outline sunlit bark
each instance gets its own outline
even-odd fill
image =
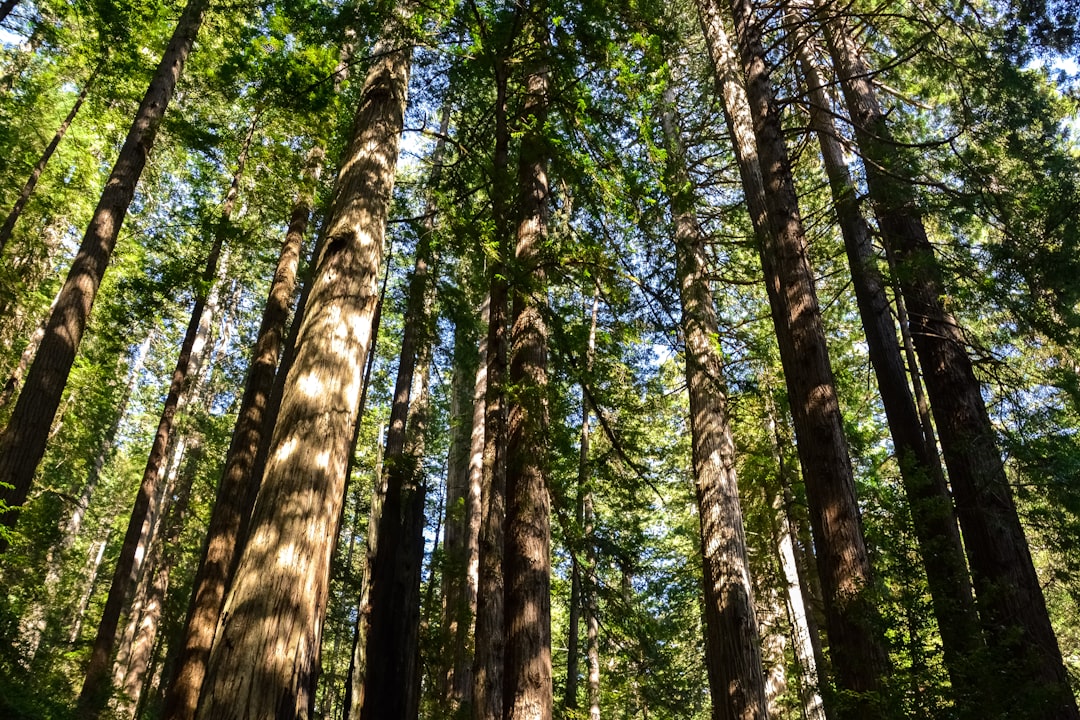
[[[318,259],[296,346],[296,356],[287,378],[262,485],[253,512],[249,537],[243,551],[212,651],[198,716],[204,720],[229,720],[235,718],[308,718],[312,710],[314,678],[328,591],[330,560],[340,518],[346,469],[359,409],[365,362],[370,350],[385,227],[393,186],[408,83],[411,48],[399,35],[401,17],[395,15],[384,38],[377,44],[359,102],[351,140],[342,162],[325,244]]]

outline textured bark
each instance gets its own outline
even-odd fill
[[[870,717],[882,713],[882,681],[889,664],[877,613],[870,596],[872,577],[856,499],[852,470],[809,261],[777,105],[774,100],[762,42],[762,27],[750,0],[734,0],[732,7],[740,55],[737,68],[715,0],[698,0],[701,21],[715,65],[750,212],[757,236],[768,296],[789,395],[815,539],[836,682],[840,691],[837,717]]]
[[[700,526],[706,629],[706,654],[715,720],[765,720],[766,708],[760,644],[735,468],[735,447],[727,417],[722,361],[719,352],[719,328],[706,265],[705,242],[694,214],[695,201],[689,180],[673,109],[674,97],[669,89],[663,118],[664,140],[668,158],[667,177],[674,228],[677,274],[679,282],[689,404],[694,481]]]
[[[505,59],[497,57],[494,61],[496,93],[495,109],[495,142],[493,156],[492,201],[496,231],[497,257],[491,260],[488,274],[490,281],[486,356],[480,359],[487,369],[481,499],[481,527],[479,537],[477,611],[476,615],[473,699],[472,716],[475,720],[503,720],[504,690],[505,626],[503,561],[504,557],[506,412],[505,383],[507,359],[507,311],[508,295],[505,258],[509,247],[510,229],[507,192],[511,181],[509,174],[509,133],[507,113],[508,68]]]
[[[218,720],[237,718],[308,718],[312,712],[312,689],[327,597],[331,554],[341,514],[346,469],[358,415],[365,360],[370,349],[385,226],[392,192],[405,104],[411,51],[392,31],[378,43],[364,84],[347,153],[342,162],[325,246],[319,257],[296,344],[296,357],[286,380],[265,474],[252,515],[249,537],[241,555],[213,647],[197,718]]]
[[[100,65],[85,82],[71,109],[59,126],[34,167],[19,193],[13,206],[0,229],[0,254],[2,254],[12,236],[14,228],[47,165],[82,106],[96,80]],[[0,22],[5,14],[3,8],[12,5],[15,0],[8,0],[0,9]]]
[[[190,720],[194,718],[215,630],[219,621],[225,594],[231,582],[239,547],[255,496],[252,490],[259,482],[252,474],[256,453],[267,430],[265,420],[289,308],[293,294],[299,257],[312,208],[313,186],[321,169],[323,153],[320,147],[311,153],[306,173],[306,187],[302,189],[292,211],[286,237],[281,249],[253,352],[244,393],[208,527],[200,565],[196,573],[181,646],[175,661],[175,674],[165,694],[163,717],[169,720]]]
[[[518,188],[519,223],[517,228],[512,293],[512,325],[510,341],[508,381],[514,389],[509,405],[507,436],[505,572],[507,649],[505,687],[505,720],[549,720],[553,711],[550,612],[550,505],[547,486],[547,454],[550,442],[547,400],[547,328],[541,309],[546,295],[541,244],[545,236],[548,195],[547,150],[543,134],[548,105],[548,70],[545,59],[532,59],[525,81],[524,128],[519,157]],[[538,46],[547,49],[546,19],[533,7],[526,21]]]
[[[421,580],[425,544],[424,531],[426,523],[425,511],[427,495],[427,480],[422,467],[428,423],[430,415],[430,375],[432,348],[429,340],[418,349],[405,452],[413,468],[412,477],[406,486],[404,514],[402,523],[403,551],[404,557],[399,559],[395,583],[405,588],[402,604],[405,608],[403,645],[407,651],[400,680],[405,685],[404,718],[415,720],[419,717],[421,690],[421,654],[419,640],[421,620]],[[429,318],[434,302],[435,284],[429,280],[424,316]],[[437,527],[435,532],[436,544],[439,532]]]
[[[903,482],[943,644],[944,656],[961,716],[973,719],[986,716],[980,700],[986,695],[977,675],[977,656],[983,644],[964,552],[950,495],[935,447],[929,444],[908,382],[896,329],[866,223],[845,160],[826,91],[826,80],[812,54],[814,45],[801,16],[793,19],[797,57],[806,80],[812,129],[817,134],[850,267],[858,307]]]
[[[50,427],[55,416],[99,286],[109,262],[119,232],[160,123],[195,39],[209,0],[189,0],[134,119],[61,291],[58,303],[49,320],[46,332],[6,428],[0,438],[0,481],[13,487],[0,488],[0,499],[13,509],[21,506],[28,495],[36,469],[44,453]],[[18,512],[13,510],[0,517],[0,523],[13,526]]]
[[[456,366],[455,372],[469,370],[473,382],[466,405],[459,397],[458,413],[451,415],[459,418],[456,430],[460,435],[461,449],[455,460],[460,466],[453,476],[457,479],[453,495],[447,495],[447,532],[444,546],[448,560],[444,600],[444,615],[445,639],[449,643],[444,693],[448,708],[453,712],[471,705],[473,685],[472,664],[474,653],[473,625],[476,614],[479,560],[479,537],[481,521],[480,502],[483,466],[485,404],[487,384],[486,339],[489,302],[486,297],[481,308],[481,327],[484,334],[480,340],[478,356],[473,362]],[[467,406],[469,422],[461,422]]]
[[[140,702],[151,678],[150,669],[172,573],[178,559],[177,543],[186,518],[191,491],[195,460],[201,453],[189,453],[184,473],[187,477],[179,484],[177,496],[163,521],[165,526],[156,541],[147,562],[149,571],[146,596],[142,602],[142,611],[131,619],[136,620],[136,627],[130,651],[117,678],[116,686],[121,692],[119,703],[123,717],[135,719]]]
[[[370,616],[370,599],[371,575],[378,548],[378,530],[385,494],[385,475],[383,471],[383,441],[385,426],[380,424],[377,435],[378,441],[377,456],[374,471],[374,480],[367,527],[365,551],[365,561],[357,604],[357,621],[354,633],[350,663],[343,701],[343,716],[346,720],[359,717],[367,661],[366,648],[366,639]]]
[[[818,622],[813,608],[817,606],[813,588],[811,564],[806,557],[804,538],[807,534],[801,528],[801,522],[795,516],[787,456],[784,425],[772,400],[774,391],[771,380],[765,382],[765,393],[769,430],[773,455],[777,468],[777,487],[771,504],[775,511],[774,537],[786,585],[787,605],[792,632],[792,641],[796,664],[799,669],[799,692],[804,720],[826,720],[829,708],[823,701],[821,693],[821,681],[827,670]]]
[[[867,185],[887,248],[895,254],[899,281],[910,316],[912,337],[921,363],[956,503],[983,625],[995,661],[1006,664],[1010,687],[993,699],[1002,715],[1077,720],[1080,716],[1012,496],[996,438],[967,349],[963,331],[941,301],[946,295],[944,278],[925,229],[903,154],[895,143],[872,86],[869,71],[845,23],[836,16],[825,21],[826,38],[855,131],[856,141],[866,169]]]

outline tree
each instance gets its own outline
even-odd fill
[[[907,170],[868,78],[869,73],[842,18],[833,17],[823,26],[866,170],[868,187],[884,240],[897,261],[899,282],[910,314],[913,339],[920,358],[954,494],[983,624],[990,648],[1024,690],[1008,695],[1021,699],[1021,707],[1042,717],[1080,718],[1068,680],[1023,530],[1020,524],[1001,457],[961,327],[941,303],[945,284],[912,190],[904,180]],[[1003,697],[994,699],[1005,707],[1012,703]]]
[[[26,382],[0,440],[0,500],[10,508],[20,507],[28,495],[35,471],[44,453],[50,426],[54,418],[94,300],[161,121],[199,29],[210,0],[190,0],[184,10],[131,126],[49,320],[38,353],[27,374]],[[7,527],[15,524],[17,513],[9,509],[0,520]],[[7,545],[0,538],[0,549]]]
[[[377,278],[404,112],[411,51],[400,10],[388,24],[364,84],[348,149],[342,160],[326,235],[298,335],[296,355],[285,385],[271,450],[245,545],[212,650],[198,718],[289,716],[307,718],[311,709],[332,542],[337,533],[347,459],[350,454],[378,290]],[[235,697],[249,695],[254,701],[241,708],[235,705]],[[292,649],[285,656],[267,650],[282,644]]]
[[[693,451],[694,483],[699,515],[705,614],[707,634],[706,650],[713,704],[714,719],[754,718],[761,720],[767,717],[760,645],[735,468],[734,443],[727,419],[722,360],[719,354],[716,313],[707,272],[705,241],[694,214],[695,197],[687,173],[674,111],[674,96],[670,89],[666,93],[662,123],[667,162],[667,183],[669,190],[682,311],[681,324],[685,338],[685,357]]]
[[[805,240],[783,134],[764,56],[761,22],[751,2],[736,2],[732,7],[738,39],[742,88],[716,3],[706,1],[698,4],[702,25],[724,99],[726,116],[758,242],[763,271],[786,380],[818,554],[817,562],[824,593],[827,628],[838,689],[844,692],[839,717],[878,714],[888,658],[877,624],[872,597],[873,579],[857,506],[851,466],[811,272],[805,252]]]

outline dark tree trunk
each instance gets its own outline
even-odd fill
[[[546,139],[543,134],[548,105],[548,71],[546,58],[533,58],[527,71],[523,115],[525,131],[520,148],[518,182],[519,223],[517,228],[512,290],[513,318],[510,342],[508,382],[516,390],[508,416],[506,490],[507,501],[505,566],[507,646],[505,688],[505,720],[549,720],[553,711],[550,611],[550,504],[546,482],[549,435],[547,397],[547,330],[541,304],[546,296],[542,244],[545,235],[548,194]],[[528,9],[526,33],[543,52],[548,47],[546,20],[536,8]]]
[[[419,239],[414,267],[409,286],[398,370],[391,410],[384,461],[385,498],[378,524],[378,548],[371,573],[370,615],[365,642],[365,654],[380,660],[365,667],[363,689],[353,688],[354,696],[361,699],[359,717],[363,720],[405,720],[411,683],[407,671],[417,651],[417,646],[410,643],[410,624],[419,605],[419,564],[415,559],[413,533],[416,529],[414,498],[424,494],[418,483],[418,458],[407,451],[407,430],[415,371],[432,340],[427,313],[431,255],[431,231],[430,227]],[[422,544],[423,504],[421,499],[419,528]]]
[[[817,550],[817,561],[824,593],[826,621],[839,693],[835,699],[838,718],[872,717],[883,712],[882,681],[889,666],[878,615],[871,596],[873,580],[861,525],[850,460],[811,271],[786,147],[765,61],[761,26],[750,0],[735,0],[732,7],[740,51],[740,66],[746,100],[737,99],[743,90],[715,0],[698,0],[701,19],[717,71],[749,208],[758,239],[768,295],[788,390]]]
[[[251,489],[259,483],[252,473],[256,452],[267,429],[265,421],[286,322],[293,294],[299,257],[312,208],[314,184],[321,170],[323,150],[316,147],[309,159],[305,182],[292,211],[286,237],[281,249],[253,352],[244,392],[207,530],[201,561],[195,577],[181,646],[177,654],[173,679],[166,691],[163,717],[169,720],[193,720],[216,626],[219,621],[225,594],[230,584],[240,543],[255,497]]]
[[[5,431],[0,436],[0,481],[11,486],[0,489],[0,499],[16,509],[24,503],[45,447],[95,296],[109,262],[120,229],[163,116],[199,29],[209,0],[189,0],[135,117],[59,296],[59,301],[49,320],[45,334]],[[17,510],[12,510],[0,517],[2,523],[10,527],[16,522]],[[0,540],[0,551],[6,547]]]
[[[495,109],[495,142],[493,156],[492,199],[498,257],[491,264],[488,274],[490,282],[486,357],[480,358],[487,368],[482,475],[477,607],[475,634],[474,681],[472,717],[476,720],[503,720],[504,693],[505,623],[503,561],[504,557],[506,412],[504,391],[507,361],[507,314],[508,292],[505,276],[510,234],[509,203],[506,193],[511,181],[509,171],[509,133],[507,113],[508,68],[505,57],[495,57],[494,62],[496,92]]]
[[[960,712],[972,719],[985,717],[981,702],[986,693],[977,677],[978,651],[984,648],[962,544],[951,498],[935,447],[928,443],[908,381],[895,326],[867,226],[846,163],[826,91],[826,81],[812,53],[814,47],[800,16],[795,16],[791,25],[796,28],[797,54],[807,85],[811,126],[818,137],[851,272],[860,315],[899,466],[943,644],[944,656]]]
[[[868,189],[887,248],[895,254],[899,281],[909,313],[913,340],[920,359],[957,506],[980,613],[994,661],[1002,664],[1010,685],[996,694],[1002,715],[1076,720],[1080,717],[1017,512],[996,439],[967,348],[963,332],[941,301],[946,293],[944,278],[926,233],[903,153],[894,141],[870,81],[870,73],[842,19],[834,16],[825,22],[826,36],[866,170]]]
[[[735,447],[727,417],[722,359],[719,355],[719,328],[706,264],[705,243],[694,214],[695,201],[674,116],[674,95],[668,90],[663,118],[664,141],[668,160],[667,177],[674,228],[676,272],[679,281],[685,351],[695,491],[699,512],[706,628],[706,661],[708,665],[714,720],[765,720],[767,714],[761,652],[735,467]]]

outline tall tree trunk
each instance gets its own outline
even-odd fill
[[[138,550],[141,538],[152,537],[147,531],[153,528],[157,514],[166,457],[175,420],[182,396],[189,390],[200,363],[202,352],[196,350],[196,341],[206,342],[206,331],[202,329],[208,321],[204,316],[210,304],[211,289],[216,285],[218,266],[238,192],[240,178],[246,164],[247,152],[255,127],[253,122],[246,137],[229,189],[226,194],[214,239],[196,293],[195,301],[151,448],[103,612],[79,700],[80,713],[86,717],[96,717],[108,692],[106,675],[124,602],[139,574],[141,564]]]
[[[508,290],[506,281],[507,259],[511,235],[508,190],[512,181],[509,170],[509,132],[507,99],[509,68],[506,56],[507,49],[492,59],[496,91],[494,114],[495,134],[492,177],[492,201],[496,238],[496,257],[489,260],[489,313],[485,356],[480,361],[487,369],[481,499],[481,527],[479,537],[477,606],[475,632],[475,654],[473,666],[473,720],[504,720],[504,665],[506,648],[503,564],[504,560],[506,496],[506,424],[507,316]]]
[[[414,528],[413,498],[423,492],[417,484],[419,459],[406,451],[412,389],[419,358],[428,351],[432,338],[429,326],[427,294],[432,279],[430,275],[432,228],[428,227],[418,241],[414,269],[410,280],[398,370],[390,416],[384,461],[385,495],[378,523],[378,544],[371,575],[370,614],[367,630],[365,654],[381,658],[378,663],[369,663],[365,669],[363,688],[353,688],[354,704],[359,700],[361,720],[405,718],[410,687],[406,670],[418,649],[409,643],[413,603],[419,604],[419,594],[413,592],[413,570],[420,570],[414,562],[413,538],[407,533]]]
[[[471,707],[473,687],[472,665],[474,654],[473,628],[477,610],[477,592],[479,576],[479,538],[481,522],[481,496],[485,431],[484,426],[487,384],[487,324],[489,313],[489,299],[485,297],[481,309],[481,337],[473,374],[473,383],[467,407],[471,418],[468,425],[459,426],[470,431],[462,437],[464,451],[460,471],[461,486],[455,497],[453,516],[457,524],[455,548],[451,551],[448,534],[444,545],[452,570],[447,579],[444,622],[447,629],[446,638],[450,645],[450,656],[445,695],[448,707],[452,713],[463,707]],[[448,494],[447,502],[449,519],[450,499]]]
[[[71,109],[59,126],[20,191],[12,208],[0,228],[0,254],[2,254],[13,233],[14,227],[26,205],[48,163],[82,106],[97,78],[102,65],[99,65],[85,82]],[[0,6],[0,22],[6,14],[3,8],[13,6],[15,0],[6,0],[5,4]]]
[[[366,642],[370,617],[370,596],[372,573],[378,548],[379,526],[386,490],[386,477],[383,470],[385,425],[379,425],[377,435],[377,452],[366,533],[365,560],[357,602],[357,619],[355,624],[352,647],[343,696],[343,717],[347,720],[359,717],[366,666]],[[365,405],[379,337],[379,329],[393,258],[387,259],[379,298],[376,305],[372,334],[373,338],[366,365],[360,407],[362,412]],[[353,477],[355,452],[351,452],[346,476],[347,482]],[[353,445],[354,449],[358,438],[354,433]],[[358,421],[356,428],[358,434],[360,425]]]
[[[12,486],[0,488],[0,499],[11,508],[18,508],[26,501],[37,466],[44,454],[49,433],[95,298],[137,183],[146,162],[160,123],[195,39],[210,0],[189,0],[138,110],[61,291],[59,301],[49,320],[46,332],[6,428],[0,438],[0,481]],[[0,522],[10,527],[16,522],[17,511],[11,510],[0,516]],[[7,546],[0,540],[0,552]]]
[[[547,174],[548,150],[544,134],[549,100],[549,70],[546,57],[531,57],[526,72],[522,138],[519,157],[518,188],[519,223],[517,228],[512,293],[512,324],[507,378],[515,393],[509,405],[506,460],[505,617],[507,638],[505,689],[505,720],[550,720],[553,711],[550,610],[550,503],[547,486],[547,453],[550,445],[547,399],[547,328],[542,305],[546,296],[542,243],[545,237],[549,188]],[[533,53],[547,53],[547,23],[542,4],[527,9],[525,36],[536,44]]]
[[[167,720],[193,720],[215,630],[219,621],[226,591],[230,585],[241,538],[255,498],[253,488],[260,482],[252,473],[256,452],[267,429],[265,421],[283,336],[294,289],[299,258],[312,209],[314,187],[322,168],[323,150],[317,146],[310,153],[303,186],[293,207],[285,239],[280,252],[252,355],[244,392],[208,526],[201,561],[195,576],[181,647],[175,661],[174,677],[165,694],[163,717]]]
[[[927,236],[904,156],[894,141],[870,80],[871,75],[842,17],[834,16],[824,21],[825,34],[854,127],[857,145],[864,161],[868,189],[887,248],[896,255],[899,282],[910,314],[914,343],[920,359],[956,502],[983,624],[995,661],[1003,662],[1010,677],[1009,688],[997,696],[1002,715],[1077,720],[1080,716],[1016,509],[996,438],[966,346],[963,330],[941,302],[946,293],[944,277]]]
[[[795,30],[796,53],[806,80],[812,129],[817,134],[846,250],[858,307],[904,486],[942,640],[945,661],[962,718],[983,718],[986,710],[980,705],[986,691],[977,677],[977,656],[983,645],[967,567],[952,501],[935,447],[928,443],[908,382],[896,330],[870,238],[869,228],[860,210],[854,184],[848,170],[826,90],[827,83],[812,52],[815,46],[807,31],[804,18],[794,14],[790,24]]]
[[[385,494],[385,475],[383,470],[384,444],[383,440],[385,427],[380,424],[377,435],[377,455],[374,470],[374,479],[366,534],[365,561],[357,604],[357,620],[355,628],[349,669],[345,685],[342,717],[346,720],[359,717],[363,686],[367,663],[366,644],[367,631],[370,620],[370,599],[371,575],[378,549],[378,527],[381,516]]]
[[[404,514],[402,528],[404,558],[398,561],[397,584],[404,587],[405,631],[402,644],[407,652],[403,662],[403,671],[400,680],[405,687],[404,716],[408,720],[416,720],[419,716],[421,689],[421,656],[419,639],[421,622],[421,581],[425,544],[424,533],[426,521],[427,478],[422,466],[430,411],[430,372],[432,353],[431,341],[423,343],[418,350],[405,453],[412,467],[412,477],[406,486]],[[434,300],[435,285],[429,280],[425,313],[429,323]],[[434,535],[438,543],[438,531]]]
[[[722,360],[719,354],[719,332],[714,301],[709,282],[705,244],[694,213],[695,201],[674,116],[674,93],[669,89],[666,94],[663,126],[668,165],[666,172],[674,227],[677,274],[679,278],[688,390],[695,491],[699,512],[706,627],[706,659],[709,672],[714,720],[764,720],[766,716],[765,691],[758,629],[735,468],[735,447],[727,417]]]
[[[397,14],[388,24],[389,33],[377,44],[360,99],[350,143],[342,162],[325,246],[320,255],[298,335],[295,360],[287,377],[264,477],[250,522],[251,529],[225,602],[223,620],[216,634],[197,717],[207,720],[227,720],[233,718],[308,718],[314,699],[312,689],[328,591],[330,560],[341,514],[346,470],[358,414],[365,361],[372,342],[372,323],[378,295],[378,277],[405,107],[411,48],[398,32],[405,24]]]
[[[762,27],[751,0],[733,0],[732,7],[740,53],[738,72],[715,0],[698,0],[699,12],[725,100],[726,113],[758,242],[768,295],[790,399],[814,533],[836,683],[838,718],[878,716],[883,711],[882,680],[888,669],[888,658],[872,594],[872,574],[863,535],[850,460],[811,271],[778,108],[773,96],[762,40]],[[746,100],[735,97],[743,91],[737,77],[742,72]]]
[[[581,521],[584,544],[585,564],[581,569],[583,576],[580,580],[582,586],[583,612],[586,628],[586,666],[587,670],[586,689],[590,720],[600,720],[600,668],[599,645],[599,615],[597,599],[599,588],[597,573],[597,543],[595,533],[595,509],[593,488],[587,478],[590,437],[589,404],[584,401],[579,464],[579,486],[581,493]],[[590,372],[594,361],[599,304],[599,284],[594,289],[589,335],[587,347],[586,370]]]

